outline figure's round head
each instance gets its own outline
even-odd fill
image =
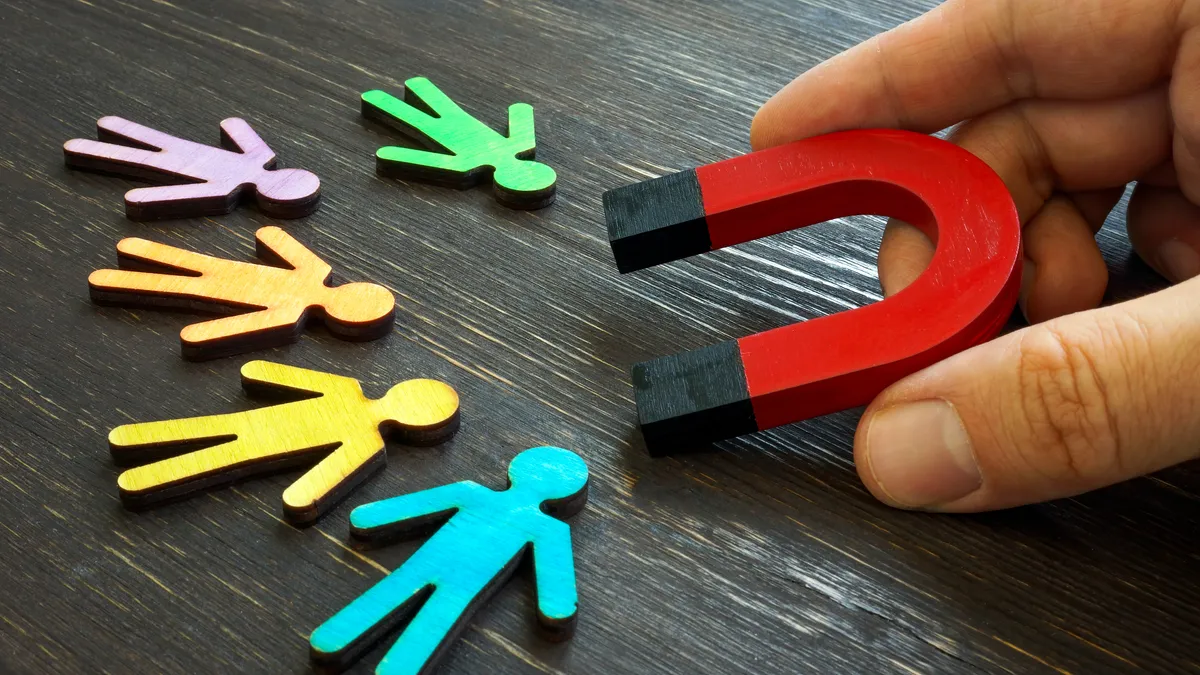
[[[519,194],[543,192],[553,187],[556,181],[556,171],[547,165],[534,160],[515,160],[502,163],[495,167],[493,179],[497,186],[506,191]]]
[[[508,475],[512,487],[534,493],[543,501],[566,499],[579,493],[586,487],[588,480],[588,469],[583,460],[575,453],[558,447],[542,446],[526,450],[517,455],[510,464]]]
[[[318,196],[320,191],[320,182],[318,177],[311,172],[300,169],[278,169],[276,170],[264,170],[255,181],[255,186],[260,199],[279,204],[293,204],[304,203],[315,200]]]
[[[406,441],[421,446],[425,441],[438,442],[456,430],[459,410],[459,398],[455,390],[446,383],[431,379],[411,379],[393,386],[379,403],[387,408],[382,415],[393,429],[397,427]]]
[[[329,288],[326,296],[321,303],[328,318],[336,322],[350,326],[363,326],[376,324],[383,322],[387,324],[386,328],[390,328],[390,321],[395,308],[395,300],[393,294],[384,287],[374,283],[357,282]]]

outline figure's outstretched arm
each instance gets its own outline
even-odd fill
[[[184,357],[193,360],[204,360],[232,355],[252,350],[277,346],[293,342],[301,328],[304,311],[301,307],[291,306],[280,309],[267,309],[210,320],[186,326],[180,333]],[[328,382],[314,381],[311,385],[323,384],[324,389],[320,393],[328,393],[331,386]],[[219,298],[233,304],[237,298]],[[310,386],[300,391],[312,391]]]
[[[267,226],[259,229],[256,233],[256,249],[258,257],[264,260],[277,263],[282,262],[294,269],[303,271],[308,276],[319,277],[322,282],[328,279],[332,271],[331,267],[288,233],[276,226]]]
[[[347,392],[362,396],[361,388],[358,381],[352,378],[297,367],[263,360],[256,360],[245,363],[240,370],[243,388],[249,393],[285,393],[331,394]]]
[[[531,105],[524,103],[514,103],[509,108],[508,137],[514,145],[514,154],[524,153],[534,149],[536,144],[535,139],[534,111]]]
[[[293,524],[302,525],[312,523],[371,474],[386,465],[383,440],[375,430],[371,435],[360,436],[346,441],[286,489],[283,495],[284,510],[287,517]]]
[[[353,510],[350,517],[352,535],[356,538],[367,541],[396,538],[418,533],[431,526],[441,523],[459,509],[469,507],[479,496],[492,492],[488,489],[469,480],[404,495],[360,506]]]
[[[539,622],[551,639],[568,639],[573,632],[578,602],[570,527],[565,523],[547,518],[533,543],[534,568]]]
[[[247,155],[255,156],[260,159],[264,165],[274,160],[275,154],[270,148],[245,120],[238,118],[227,118],[220,123],[222,135],[222,145],[228,149],[232,150],[236,149]]]

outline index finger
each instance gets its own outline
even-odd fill
[[[1194,0],[950,0],[927,14],[862,43],[799,76],[768,101],[757,114],[751,128],[751,147],[761,149],[824,133],[854,128],[887,127],[931,133],[1016,100],[1027,98],[1092,99],[1134,94],[1169,76],[1180,35],[1197,10]]]

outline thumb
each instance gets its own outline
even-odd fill
[[[1003,508],[1078,494],[1173,465],[1200,455],[1200,278],[1133,301],[1064,317],[1015,332],[959,354],[899,382],[880,394],[863,415],[855,440],[856,463],[862,480],[875,496],[893,506],[951,512],[969,512]]]

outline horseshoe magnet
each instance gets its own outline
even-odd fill
[[[641,363],[632,372],[640,424],[649,453],[661,455],[862,405],[901,378],[994,336],[1004,326],[1018,298],[1022,231],[1015,206],[1001,179],[979,158],[948,142],[916,133],[888,130],[836,132],[608,191],[602,197],[611,246],[620,272],[626,273],[840,217],[871,214],[899,218],[919,228],[937,244],[929,269],[903,291],[868,306]]]

